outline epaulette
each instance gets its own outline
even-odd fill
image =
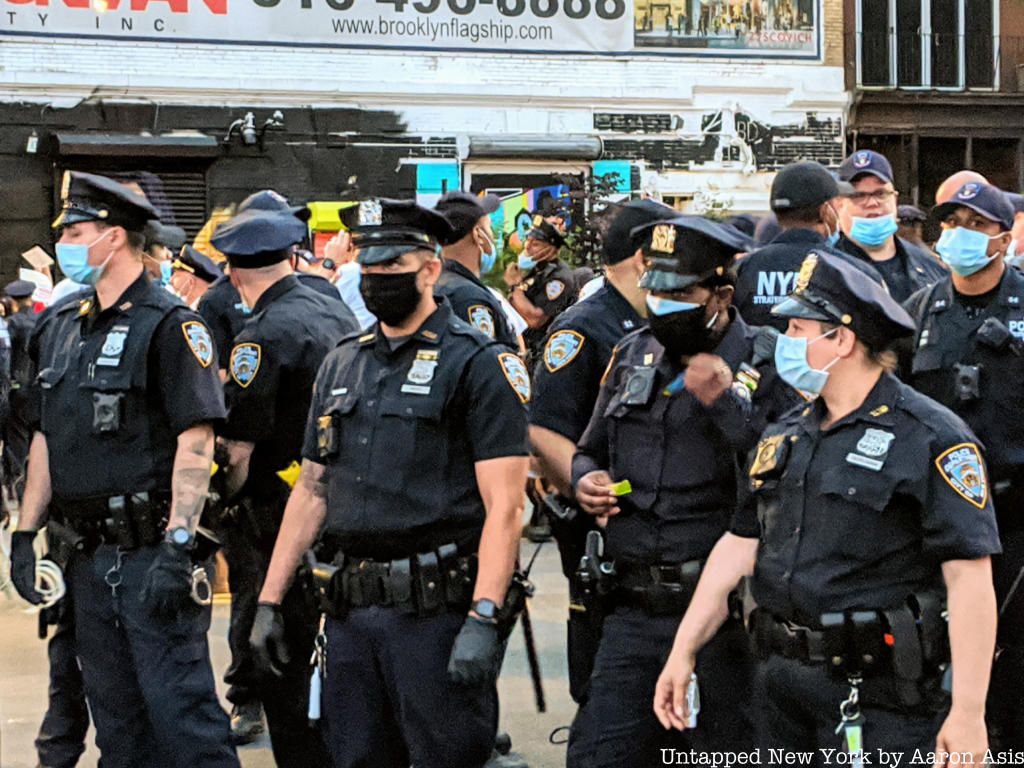
[[[496,340],[490,338],[474,327],[460,320],[453,315],[448,322],[448,330],[455,335],[472,339],[478,347],[484,348],[492,344],[499,344]]]

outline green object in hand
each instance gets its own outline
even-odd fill
[[[614,495],[618,497],[624,496],[630,494],[632,491],[632,487],[629,480],[623,480],[610,485],[610,492]]]

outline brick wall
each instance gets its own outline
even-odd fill
[[[844,46],[844,0],[824,0],[824,65],[839,67],[843,66]]]

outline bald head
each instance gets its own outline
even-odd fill
[[[955,194],[964,184],[971,183],[988,184],[987,179],[979,173],[969,170],[962,170],[955,173],[942,182],[937,189],[935,197],[935,204],[938,205],[952,199]]]

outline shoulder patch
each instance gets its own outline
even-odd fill
[[[490,308],[480,304],[476,304],[468,307],[468,320],[471,325],[492,339],[496,337],[495,320]]]
[[[979,509],[984,509],[988,501],[989,491],[984,464],[977,446],[972,443],[960,443],[946,450],[936,458],[935,464],[942,478],[963,498]]]
[[[498,360],[503,373],[511,386],[523,404],[529,403],[531,396],[531,386],[529,376],[525,364],[517,355],[507,352],[498,354]]]
[[[549,300],[555,300],[563,294],[565,290],[565,285],[561,280],[553,279],[546,284],[545,289],[546,295]]]
[[[214,354],[213,344],[208,330],[204,324],[198,321],[187,321],[181,326],[186,340],[190,349],[203,368],[209,367],[213,360]]]
[[[262,351],[259,344],[246,342],[235,345],[231,352],[229,368],[232,379],[243,388],[247,388],[255,378],[260,367]]]
[[[553,373],[569,365],[580,352],[585,342],[585,336],[573,330],[563,330],[553,333],[549,338],[544,349],[544,362],[547,370]]]

